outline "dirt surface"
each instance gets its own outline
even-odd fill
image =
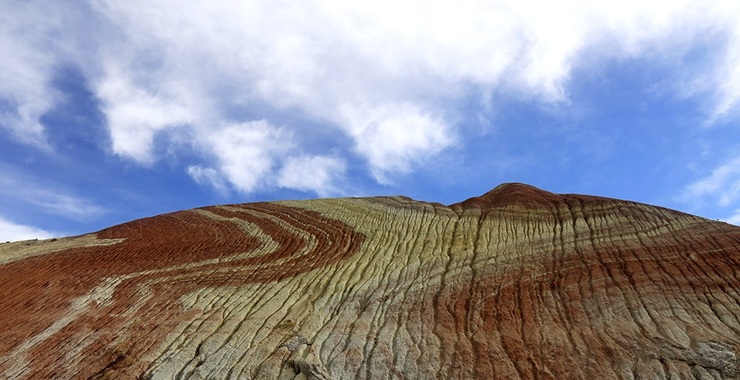
[[[740,377],[740,228],[655,206],[591,196],[553,194],[524,184],[504,184],[481,196],[448,206],[397,197],[353,198],[215,206],[138,220],[83,237],[0,244],[0,378],[52,379],[103,378],[359,378],[500,378],[504,379],[735,378]]]

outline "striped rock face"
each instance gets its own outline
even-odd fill
[[[480,197],[449,206],[396,197],[330,199],[207,207],[139,220],[80,237],[0,245],[0,378],[272,379],[460,378],[505,379],[740,378],[740,228],[653,206],[598,197],[553,194],[522,184],[505,184]]]

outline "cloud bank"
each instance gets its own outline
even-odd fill
[[[56,234],[34,227],[14,223],[0,216],[0,243],[10,241],[14,241],[36,239],[45,239],[54,237]]]
[[[472,93],[480,94],[480,102],[490,102],[495,91],[507,91],[545,103],[567,101],[569,80],[577,68],[607,60],[647,56],[670,59],[688,54],[696,44],[714,44],[711,65],[686,74],[689,85],[680,91],[708,93],[713,99],[706,118],[712,123],[736,112],[740,99],[740,5],[735,1],[626,1],[616,2],[464,1],[380,1],[369,3],[326,1],[190,1],[96,0],[67,3],[29,0],[4,2],[0,7],[0,51],[9,53],[0,63],[0,126],[12,138],[43,149],[51,149],[40,117],[60,102],[52,80],[59,67],[72,65],[82,72],[107,121],[111,153],[145,166],[157,162],[168,145],[185,147],[200,160],[184,169],[195,181],[223,193],[234,191],[246,193],[273,188],[286,188],[328,196],[345,193],[346,171],[353,164],[383,185],[414,170],[429,157],[442,154],[461,141],[461,129],[474,127],[458,124],[461,99]],[[707,34],[719,38],[702,41]]]

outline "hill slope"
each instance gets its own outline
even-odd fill
[[[627,378],[737,378],[740,374],[740,228],[649,205],[591,196],[554,194],[521,184],[504,184],[481,196],[450,206],[415,201],[404,197],[350,198],[215,206],[141,219],[81,237],[0,245],[0,378],[146,378],[157,379],[256,378],[275,379],[451,378],[594,379]]]

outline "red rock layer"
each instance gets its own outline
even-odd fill
[[[136,358],[158,344],[175,325],[193,316],[182,310],[177,301],[185,293],[212,286],[225,286],[274,281],[332,263],[356,252],[364,237],[336,221],[324,218],[314,212],[265,203],[202,209],[223,218],[219,221],[196,212],[184,211],[135,221],[101,231],[96,235],[102,239],[126,238],[116,245],[66,250],[14,262],[0,266],[0,352],[6,353],[0,361],[1,374],[32,379],[71,377],[88,378],[125,366],[129,375],[145,371],[147,364]],[[233,257],[260,248],[260,241],[234,221],[252,223],[278,243],[268,255],[245,258]],[[105,279],[124,276],[110,296],[110,302],[90,296]],[[274,217],[316,239],[310,251],[301,252],[308,244],[306,239],[275,223]],[[67,323],[66,318],[84,306],[84,310]],[[80,359],[70,362],[68,355],[72,352]],[[80,367],[67,368],[74,363]]]
[[[739,374],[740,318],[740,228],[665,209],[628,202],[582,195],[558,195],[520,184],[505,184],[482,196],[451,206],[458,213],[480,214],[481,218],[520,219],[522,223],[509,223],[527,249],[540,246],[541,254],[524,257],[513,252],[514,258],[501,265],[487,267],[434,300],[437,313],[445,322],[436,324],[439,336],[449,338],[447,345],[456,347],[441,359],[448,360],[452,377],[469,378],[711,378],[736,378]],[[543,225],[552,229],[543,235],[537,232]],[[472,362],[469,368],[454,366],[459,362]],[[547,234],[551,242],[537,242]]]

